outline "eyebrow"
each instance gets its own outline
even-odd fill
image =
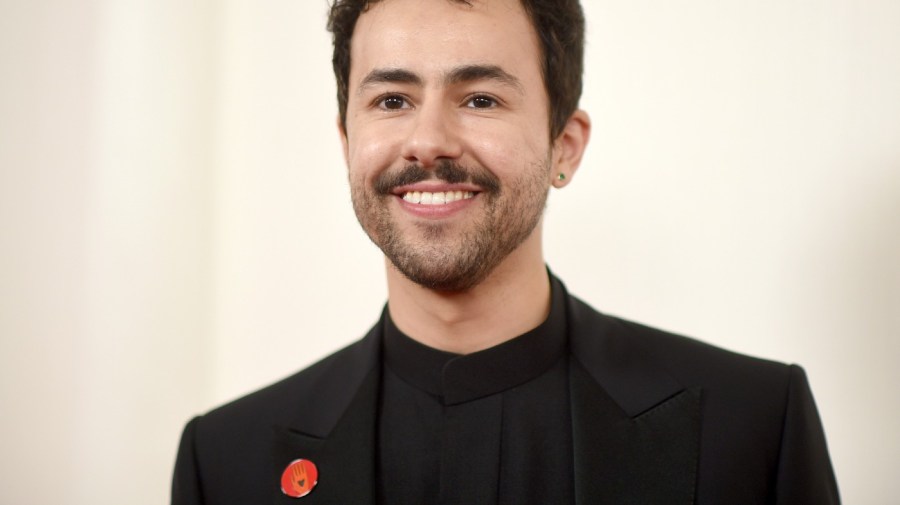
[[[524,93],[524,89],[519,79],[495,65],[488,65],[472,64],[454,68],[445,74],[442,82],[446,86],[467,82],[486,80],[492,80],[513,88],[520,93]],[[396,68],[387,68],[385,69],[376,69],[367,74],[360,84],[356,93],[360,93],[366,88],[372,85],[387,83],[404,84],[410,84],[423,87],[424,81],[419,75],[407,70]]]
[[[446,74],[444,78],[444,84],[447,85],[483,80],[492,80],[511,87],[524,94],[524,89],[518,78],[495,65],[485,65],[473,64],[455,68]]]
[[[407,70],[392,68],[387,69],[376,69],[371,71],[361,82],[357,92],[360,92],[369,86],[377,84],[388,83],[413,84],[419,86],[423,85],[423,80],[417,75]]]

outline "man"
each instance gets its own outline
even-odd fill
[[[373,504],[822,504],[838,503],[837,490],[815,407],[802,369],[732,354],[701,343],[600,314],[573,297],[545,268],[541,247],[542,214],[549,189],[571,183],[589,138],[590,121],[576,106],[581,92],[583,21],[578,0],[339,0],[332,8],[329,25],[334,34],[341,135],[354,208],[363,229],[386,255],[389,301],[381,321],[360,341],[294,376],[191,421],[185,429],[174,478],[173,503],[214,505],[246,503]]]

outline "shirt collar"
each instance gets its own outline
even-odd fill
[[[386,309],[384,320],[384,363],[389,369],[414,387],[441,398],[445,405],[459,404],[501,392],[536,378],[558,361],[565,354],[567,347],[564,291],[551,283],[551,307],[547,319],[537,327],[504,343],[472,354],[460,355],[431,348],[414,340],[401,332],[392,321]]]

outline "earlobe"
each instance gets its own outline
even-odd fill
[[[554,142],[553,156],[554,166],[552,183],[554,187],[561,188],[569,183],[580,165],[584,152],[589,141],[591,125],[589,115],[584,111],[579,109],[574,112],[567,122],[563,130]]]

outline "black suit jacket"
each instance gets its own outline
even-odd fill
[[[579,504],[723,504],[827,505],[840,503],[821,425],[803,369],[744,356],[599,313],[576,298],[566,295],[570,350],[570,380],[576,499]],[[289,504],[374,505],[376,424],[380,373],[381,324],[377,324],[363,339],[291,377],[190,421],[184,431],[175,466],[172,505]],[[280,491],[280,477],[287,464],[299,458],[312,460],[319,469],[318,484],[311,494],[299,499],[289,498]],[[565,289],[555,278],[553,289]]]

